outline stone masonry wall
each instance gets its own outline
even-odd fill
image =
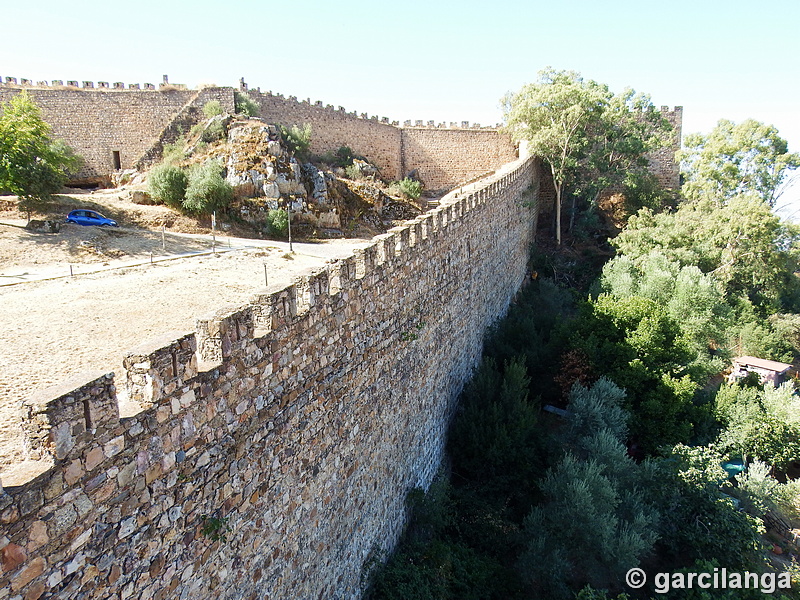
[[[517,156],[516,148],[509,137],[494,129],[446,129],[436,128],[406,127],[402,129],[403,163],[405,174],[415,169],[426,188],[435,190],[448,189],[494,171],[498,166],[515,160]]]
[[[27,405],[26,432],[31,449],[53,456],[53,469],[24,485],[0,491],[0,598],[13,600],[138,598],[249,599],[359,598],[363,564],[395,544],[404,522],[404,499],[410,488],[429,485],[441,462],[447,425],[458,393],[479,359],[484,329],[504,313],[523,280],[537,213],[522,202],[521,193],[538,180],[539,162],[526,157],[481,182],[468,194],[451,193],[433,210],[374,239],[369,246],[277,292],[257,294],[249,304],[225,308],[199,320],[196,331],[137,348],[125,359],[126,376],[93,375],[84,384],[38,396]],[[114,387],[124,385],[143,408],[139,414],[120,419]]]
[[[671,111],[668,106],[661,106],[661,114],[673,125],[672,143],[664,148],[652,153],[649,157],[649,168],[656,176],[660,184],[668,189],[679,190],[681,185],[680,174],[680,166],[675,159],[675,153],[681,148],[682,130],[682,119],[683,107],[677,106]]]
[[[319,154],[329,150],[335,151],[341,146],[348,146],[357,154],[365,156],[379,168],[383,177],[389,179],[397,179],[401,177],[401,131],[386,119],[360,117],[355,113],[347,113],[343,107],[323,106],[321,102],[299,101],[295,97],[286,98],[279,94],[263,93],[257,90],[248,90],[248,95],[260,105],[260,117],[268,122],[286,126],[311,124],[312,130],[310,151]]]
[[[75,179],[105,181],[115,169],[113,152],[119,152],[120,168],[125,169],[134,168],[143,155],[156,143],[178,114],[188,107],[196,107],[196,119],[203,114],[199,111],[205,102],[217,98],[226,110],[233,111],[233,91],[229,88],[209,88],[198,90],[164,88],[160,90],[119,89],[105,88],[31,87],[26,89],[33,100],[41,109],[43,118],[52,128],[52,136],[64,140],[85,159],[85,165]],[[0,102],[7,102],[23,88],[9,84],[0,86]]]
[[[399,179],[414,171],[429,190],[447,190],[458,184],[483,176],[516,159],[516,149],[510,139],[493,128],[482,128],[463,122],[461,128],[437,126],[431,121],[425,127],[420,120],[414,127],[409,120],[402,128],[387,118],[347,112],[343,107],[323,106],[322,102],[299,101],[294,97],[286,98],[282,95],[251,90],[247,92],[260,106],[260,116],[268,122],[288,126],[308,123],[312,126],[311,151],[317,153],[336,150],[341,146],[348,146],[357,154],[363,155],[379,167],[384,178]]]

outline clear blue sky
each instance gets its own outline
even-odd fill
[[[0,75],[42,80],[63,79],[160,83],[163,73],[174,83],[236,85],[242,75],[250,86],[398,120],[472,121],[490,125],[501,121],[500,96],[534,80],[544,66],[575,70],[620,92],[625,86],[650,94],[655,105],[684,106],[684,132],[709,131],[720,117],[738,122],[750,117],[776,126],[794,151],[800,151],[799,0],[670,0],[665,2],[574,0],[519,0],[381,3],[376,1],[312,2],[302,0],[215,2],[200,0],[194,2],[93,0],[74,2],[43,0],[17,3],[3,13],[3,46]]]

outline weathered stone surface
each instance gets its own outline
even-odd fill
[[[0,563],[4,572],[11,572],[27,560],[27,554],[24,548],[16,544],[10,543],[0,550]]]
[[[146,191],[142,190],[133,190],[130,194],[130,198],[132,203],[140,205],[154,205],[159,203]]]
[[[444,452],[444,438],[458,392],[480,358],[483,330],[506,310],[522,280],[537,215],[518,201],[519,193],[538,177],[536,161],[518,162],[467,197],[447,197],[440,208],[374,239],[367,247],[277,292],[261,294],[248,305],[227,308],[202,319],[198,332],[134,351],[125,359],[130,397],[148,400],[142,413],[120,420],[114,409],[116,387],[104,376],[31,408],[27,431],[48,450],[50,430],[63,427],[72,443],[64,458],[38,480],[12,490],[4,510],[24,504],[36,508],[14,516],[0,548],[30,548],[43,563],[22,558],[9,581],[0,580],[0,596],[48,595],[62,599],[182,597],[200,599],[359,597],[362,566],[373,551],[388,551],[402,531],[407,490],[430,484]],[[204,351],[218,350],[217,364],[198,372],[195,350]],[[254,337],[257,324],[265,337]]]
[[[43,573],[46,563],[44,559],[40,557],[34,559],[11,580],[11,587],[13,591],[17,591],[23,588],[34,579]]]

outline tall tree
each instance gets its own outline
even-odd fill
[[[559,71],[549,68],[539,72],[538,82],[526,85],[518,93],[507,96],[504,102],[506,126],[515,138],[528,140],[530,151],[545,160],[550,167],[556,194],[555,206],[556,218],[556,239],[561,244],[561,226],[562,198],[565,186],[573,176],[579,160],[584,157],[589,141],[586,132],[591,129],[591,124],[599,122],[609,102],[611,95],[607,87],[591,80],[586,82],[576,71]]]
[[[49,139],[50,127],[42,118],[40,110],[24,90],[11,99],[7,105],[3,105],[0,117],[0,187],[17,195],[20,200],[20,209],[28,212],[50,198],[52,194],[59,190],[65,181],[69,172],[77,171],[83,161],[62,141]]]
[[[571,187],[573,194],[573,217],[576,197],[580,195],[592,202],[604,188],[622,184],[633,175],[646,173],[647,153],[667,143],[671,126],[655,108],[648,96],[628,89],[617,95],[612,94],[607,86],[591,80],[587,81],[574,71],[557,71],[550,68],[540,72],[538,81],[523,87],[518,93],[508,95],[504,101],[506,126],[515,138],[527,140],[531,151],[545,160],[550,167],[556,193],[556,238],[561,243],[562,205],[565,191]]]
[[[722,119],[708,135],[693,134],[686,137],[684,150],[679,153],[685,180],[683,192],[687,198],[696,199],[706,196],[722,201],[744,194],[757,196],[771,207],[775,205],[783,184],[791,171],[800,165],[800,153],[789,153],[787,141],[780,137],[775,127],[750,119],[738,124]]]

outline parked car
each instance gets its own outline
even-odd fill
[[[66,220],[68,223],[72,223],[84,226],[106,226],[119,227],[116,221],[107,218],[95,211],[82,209],[80,210],[72,210],[67,216]]]

